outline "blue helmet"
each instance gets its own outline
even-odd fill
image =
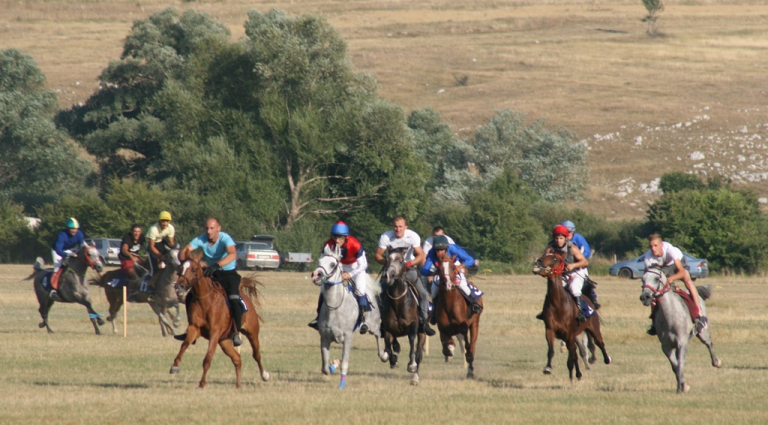
[[[434,243],[433,248],[436,250],[444,250],[448,249],[449,245],[449,243],[448,238],[444,235],[439,235],[434,238]]]
[[[566,227],[569,231],[570,232],[575,232],[576,228],[575,224],[571,221],[568,220],[561,223],[560,224]]]
[[[66,223],[66,227],[70,229],[79,229],[79,225],[78,221],[74,218],[69,218]]]
[[[349,228],[347,224],[342,221],[337,221],[332,227],[331,232],[332,236],[348,236],[349,234]]]

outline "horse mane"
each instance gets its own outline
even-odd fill
[[[256,275],[253,274],[249,276],[241,279],[240,288],[251,300],[257,313],[258,320],[263,323],[264,321],[261,314],[262,307],[259,296],[261,292],[260,289],[266,286],[260,281],[256,279]]]

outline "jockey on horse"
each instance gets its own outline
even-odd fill
[[[421,269],[422,276],[429,276],[433,274],[435,267],[439,267],[439,256],[441,252],[445,251],[448,256],[454,259],[465,266],[456,271],[459,279],[457,285],[467,298],[471,298],[471,292],[466,278],[465,271],[467,266],[473,266],[477,264],[477,260],[472,257],[456,244],[450,243],[448,237],[444,235],[439,235],[434,238],[434,245],[427,255],[427,259]],[[439,294],[439,285],[435,278],[431,278],[431,292],[433,304],[437,305],[436,301]],[[471,309],[473,313],[478,314],[482,312],[483,308],[475,299],[471,304]],[[432,323],[435,324],[436,315],[433,311],[432,319]]]
[[[343,273],[342,278],[344,281],[353,280],[355,284],[355,293],[359,306],[360,334],[368,333],[369,327],[366,323],[366,313],[372,310],[366,295],[367,285],[367,278],[366,274],[368,265],[364,249],[358,239],[349,235],[349,228],[347,224],[342,221],[338,221],[331,227],[331,239],[326,241],[321,252],[324,252],[327,246],[333,253],[337,246],[340,247],[341,257],[340,261]],[[318,319],[323,301],[322,286],[318,302],[317,311],[317,316],[308,326],[318,330]]]
[[[588,242],[586,240],[581,234],[577,233],[575,224],[569,220],[559,223],[569,230],[568,240],[578,247],[586,259],[591,258],[591,249]],[[601,306],[597,301],[597,297],[595,289],[597,284],[589,278],[589,272],[587,268],[585,268],[585,286],[583,289],[584,293],[582,294],[589,298],[593,305],[595,310],[599,310]]]
[[[182,262],[186,261],[190,253],[198,248],[202,249],[204,256],[203,258],[208,265],[203,276],[210,277],[221,285],[228,297],[232,316],[235,326],[232,337],[234,347],[242,345],[240,335],[243,311],[240,299],[240,287],[241,277],[236,270],[236,254],[235,243],[229,234],[221,231],[221,225],[217,218],[211,217],[206,222],[206,233],[195,238],[179,253],[179,257]],[[174,336],[175,339],[182,341],[186,339],[186,333]],[[187,296],[187,307],[191,298]]]
[[[129,232],[125,234],[121,242],[118,258],[120,261],[120,268],[130,281],[135,281],[139,279],[136,268],[141,267],[142,261],[138,254],[142,246],[146,244],[145,236],[142,233],[141,225],[137,224],[133,224]]]
[[[564,259],[565,265],[565,270],[562,275],[563,286],[569,291],[579,309],[578,320],[581,324],[586,321],[585,313],[589,307],[581,300],[582,288],[587,277],[586,272],[588,261],[584,256],[581,251],[572,241],[568,240],[569,231],[566,226],[559,224],[553,228],[552,234],[553,239],[547,246],[544,253],[553,253],[559,255]],[[543,320],[543,313],[536,317]]]
[[[146,236],[147,241],[147,251],[149,255],[149,260],[150,270],[149,277],[154,276],[155,270],[165,268],[165,264],[164,260],[166,255],[170,249],[176,246],[175,239],[175,227],[169,222],[173,219],[168,211],[162,211],[159,215],[158,222],[154,224],[150,227]]]
[[[59,280],[64,268],[68,262],[68,257],[76,257],[78,248],[85,244],[84,235],[79,229],[79,222],[74,218],[69,218],[66,223],[67,228],[60,231],[52,246],[52,256],[54,267],[54,274],[52,275],[50,284],[53,289],[50,292],[50,297],[55,300],[59,301],[57,292]]]
[[[388,247],[399,248],[406,248],[405,259],[406,274],[405,279],[416,288],[419,293],[420,314],[419,323],[419,331],[431,336],[435,335],[435,331],[429,327],[427,320],[428,316],[429,294],[419,276],[417,268],[424,263],[426,256],[421,247],[421,239],[417,233],[407,228],[407,220],[401,216],[397,216],[393,221],[393,229],[382,234],[374,257],[378,263],[387,266],[385,255]],[[386,291],[388,285],[386,276],[381,276],[382,294]],[[382,303],[386,303],[386,297],[381,296]]]

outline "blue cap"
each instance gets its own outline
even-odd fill
[[[347,224],[342,221],[337,221],[332,227],[331,232],[332,236],[348,236],[349,234],[349,228]]]
[[[560,224],[564,226],[571,232],[575,232],[576,228],[575,224],[571,221],[568,220],[561,223]]]

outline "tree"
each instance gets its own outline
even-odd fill
[[[81,187],[93,168],[88,161],[81,158],[75,146],[67,141],[64,133],[55,128],[52,117],[57,108],[57,97],[52,91],[44,90],[45,77],[32,58],[15,49],[0,51],[0,150],[0,197],[10,198],[33,194],[37,196],[49,194],[54,196]]]
[[[672,172],[663,174],[660,180],[659,187],[664,194],[686,190],[703,190],[705,187],[704,183],[695,175],[681,172]]]
[[[643,4],[647,11],[647,15],[642,19],[642,22],[646,22],[648,25],[647,30],[647,34],[652,37],[655,37],[657,34],[656,21],[658,20],[660,12],[664,11],[664,7],[663,0],[642,0]]]

